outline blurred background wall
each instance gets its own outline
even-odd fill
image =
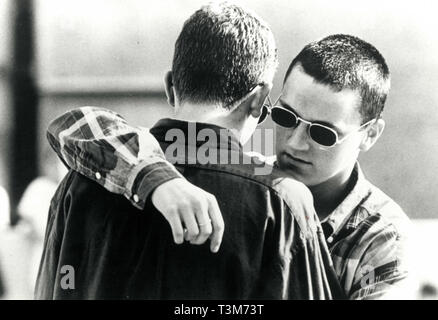
[[[386,59],[392,73],[392,88],[384,113],[387,124],[384,135],[372,150],[361,156],[362,167],[371,180],[399,203],[412,219],[429,219],[421,226],[428,226],[421,242],[436,243],[431,227],[437,232],[433,219],[438,218],[437,188],[438,158],[438,91],[435,87],[438,83],[438,25],[435,2],[431,0],[406,1],[296,0],[242,0],[236,1],[252,9],[269,22],[276,37],[279,50],[280,63],[272,95],[274,99],[279,95],[284,74],[292,58],[309,42],[333,33],[345,33],[355,35],[375,45]],[[118,112],[134,125],[151,126],[160,118],[172,114],[164,97],[163,75],[170,68],[174,43],[185,19],[203,4],[204,0],[122,0],[33,0],[33,39],[35,46],[34,62],[32,70],[38,90],[38,105],[36,123],[38,174],[44,176],[53,174],[53,156],[45,139],[45,130],[50,120],[71,108],[87,105],[106,107]],[[11,128],[15,121],[12,115],[9,71],[13,40],[11,7],[14,0],[0,0],[0,185],[7,186],[10,179],[9,155],[12,148],[27,148],[26,144],[11,145]],[[271,121],[264,126],[274,127]],[[435,258],[429,267],[438,263]]]

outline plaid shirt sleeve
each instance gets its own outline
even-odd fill
[[[384,217],[389,215],[384,213],[373,214],[362,220],[360,224],[353,229],[351,227],[354,216],[348,221],[344,231],[347,235],[332,248],[331,255],[342,284],[350,299],[360,300],[379,299],[412,299],[413,288],[415,284],[411,275],[411,230],[409,221],[399,221],[395,224]],[[367,211],[360,208],[355,212],[356,217]]]
[[[409,264],[410,260],[408,246],[408,242],[405,236],[401,236],[391,225],[388,226],[376,233],[362,256],[354,278],[354,282],[350,294],[351,299],[369,300],[370,299],[411,299],[410,292],[414,292],[411,287],[412,285],[412,280],[409,276]]]
[[[143,209],[147,198],[156,187],[167,181],[175,178],[182,177],[176,169],[171,164],[167,162],[157,141],[148,129],[129,126],[123,117],[112,111],[106,109],[93,107],[82,107],[67,112],[51,122],[47,131],[47,137],[50,144],[61,160],[70,168],[97,182],[110,192],[123,195],[137,208]]]

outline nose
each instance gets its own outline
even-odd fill
[[[291,128],[289,132],[290,132],[290,134],[287,141],[288,146],[294,150],[305,151],[309,149],[309,137],[307,131],[307,124],[300,122],[295,128]]]

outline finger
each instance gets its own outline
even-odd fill
[[[176,244],[180,244],[184,242],[184,233],[182,225],[182,223],[179,216],[178,215],[174,215],[173,217],[168,220],[169,223],[171,227],[173,237]]]
[[[195,220],[195,215],[192,209],[188,206],[186,207],[180,207],[180,213],[181,219],[184,225],[187,230],[185,238],[185,240],[190,241],[191,241],[197,237],[199,233],[199,230],[196,219]]]
[[[224,223],[222,215],[218,204],[216,199],[213,195],[209,200],[209,215],[211,219],[212,231],[211,237],[210,250],[215,253],[219,250],[222,241],[224,230]]]
[[[199,234],[195,239],[190,242],[193,244],[197,244],[199,245],[205,243],[205,242],[210,236],[212,232],[212,227],[211,220],[209,217],[208,208],[208,204],[206,201],[204,204],[200,206],[199,210],[196,211],[196,217],[198,225],[199,230]]]

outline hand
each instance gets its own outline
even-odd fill
[[[301,182],[291,178],[282,178],[276,178],[273,184],[275,189],[282,197],[293,213],[295,218],[302,229],[303,232],[310,231],[313,235],[319,227],[320,229],[320,222],[314,206],[314,199],[310,189]]]
[[[185,240],[190,241],[190,243],[199,245],[202,244],[209,238],[211,238],[210,249],[213,253],[218,251],[222,240],[224,229],[224,222],[217,202],[215,196],[199,188],[182,178],[177,178],[168,181],[157,187],[152,194],[151,200],[154,205],[163,215],[170,224],[175,243],[180,244]]]

